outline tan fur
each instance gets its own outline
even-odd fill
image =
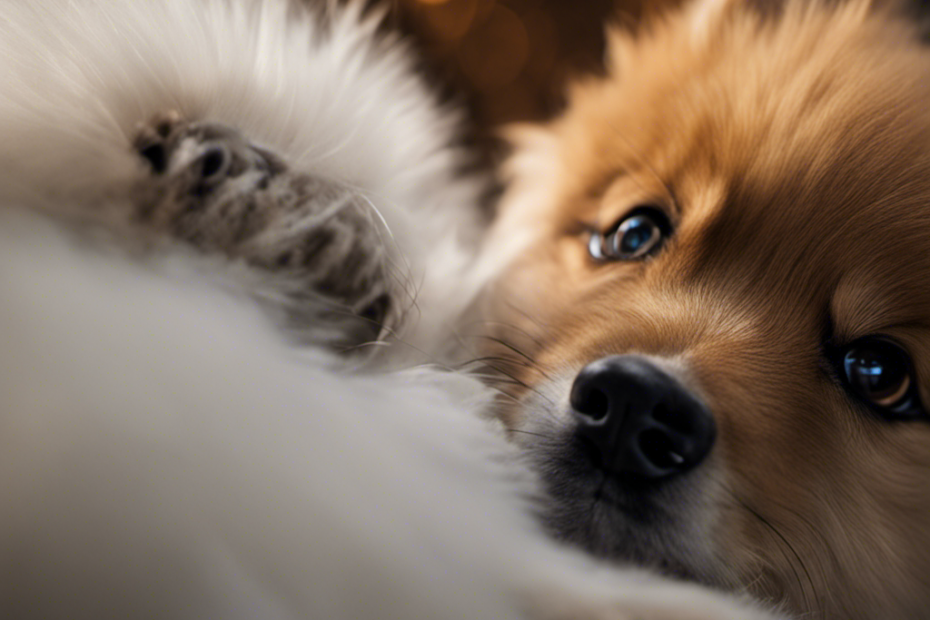
[[[730,586],[744,586],[809,618],[914,619],[930,617],[930,421],[886,422],[852,401],[826,369],[822,349],[826,324],[838,343],[875,333],[890,336],[907,347],[914,360],[923,403],[930,404],[930,55],[911,26],[860,0],[831,8],[793,2],[766,19],[739,3],[711,1],[670,16],[635,35],[613,31],[609,77],[577,85],[567,114],[546,127],[522,130],[510,171],[513,177],[488,252],[489,260],[513,259],[491,294],[493,320],[509,325],[495,333],[535,361],[514,355],[506,371],[531,388],[511,391],[521,402],[504,413],[515,430],[537,412],[526,404],[537,391],[563,404],[568,395],[555,389],[552,376],[571,376],[587,363],[607,354],[636,352],[677,360],[690,387],[705,397],[717,421],[720,436],[712,456],[727,492],[719,500],[712,542],[733,571]],[[658,256],[645,262],[597,263],[587,255],[588,230],[606,230],[628,211],[643,202],[664,207],[676,231]]]

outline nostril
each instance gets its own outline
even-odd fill
[[[593,389],[588,395],[584,413],[596,419],[600,419],[606,417],[609,409],[609,400],[606,394],[602,391],[598,389]]]
[[[605,391],[598,387],[576,382],[571,395],[571,406],[578,413],[583,415],[591,420],[596,421],[606,418],[609,412],[610,404],[609,398]]]
[[[669,437],[658,429],[648,429],[639,434],[638,441],[640,451],[649,462],[657,468],[665,470],[673,470],[682,467],[685,463],[685,459],[676,449]]]
[[[668,428],[678,432],[684,435],[689,435],[694,432],[692,420],[689,416],[682,414],[680,410],[668,407],[663,403],[658,403],[655,407],[652,413],[652,418],[668,427]]]
[[[225,171],[228,161],[228,155],[226,149],[220,146],[210,146],[203,154],[200,159],[200,175],[203,180],[211,180],[222,175]]]

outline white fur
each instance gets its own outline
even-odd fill
[[[0,574],[0,618],[297,618],[366,619],[563,617],[567,618],[744,619],[763,617],[696,588],[662,582],[631,571],[615,574],[547,540],[530,518],[531,477],[514,461],[511,447],[481,415],[489,394],[467,377],[422,369],[380,376],[348,376],[329,369],[325,354],[291,350],[246,299],[220,292],[185,262],[168,259],[138,264],[86,248],[85,241],[54,231],[47,222],[6,213],[0,219],[0,389]]]
[[[121,207],[121,197],[148,169],[129,152],[138,124],[163,111],[176,111],[188,120],[207,120],[230,125],[283,156],[292,165],[355,187],[371,204],[389,228],[384,243],[404,249],[394,271],[406,284],[417,325],[403,339],[412,347],[429,346],[443,327],[429,321],[458,314],[476,288],[461,278],[477,235],[476,183],[459,178],[460,151],[450,146],[458,118],[437,107],[433,96],[413,72],[405,47],[375,35],[379,19],[362,15],[358,4],[326,11],[326,27],[319,27],[315,14],[284,1],[240,0],[7,0],[0,11],[0,137],[0,200],[60,211],[69,208],[106,212],[108,218]],[[435,306],[438,312],[420,313],[424,306]]]
[[[355,9],[337,13],[327,35],[303,11],[290,11],[284,0],[7,0],[0,9],[0,367],[0,618],[288,618],[351,620],[430,618],[607,618],[744,620],[770,617],[718,595],[629,571],[614,572],[545,538],[530,518],[534,483],[494,424],[483,419],[491,394],[469,378],[422,368],[384,375],[352,375],[336,370],[325,353],[291,349],[254,305],[209,263],[183,254],[135,259],[55,223],[71,210],[118,209],[123,194],[142,171],[129,150],[135,124],[164,109],[235,125],[304,167],[353,184],[378,205],[423,287],[424,319],[415,327],[426,343],[468,302],[461,278],[471,239],[456,239],[456,225],[470,229],[476,189],[455,179],[456,153],[450,146],[452,126],[411,73],[402,51],[379,42]]]

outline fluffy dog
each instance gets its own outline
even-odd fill
[[[545,537],[531,517],[537,486],[499,430],[484,420],[490,393],[473,379],[426,368],[385,375],[352,373],[330,355],[329,347],[357,346],[380,333],[441,350],[443,325],[454,320],[474,289],[462,274],[476,238],[476,185],[456,176],[453,122],[436,108],[399,47],[374,33],[376,24],[353,9],[317,15],[284,0],[10,0],[0,10],[0,508],[0,617],[31,618],[472,618],[765,619],[769,615],[724,596],[631,571],[614,571]],[[399,345],[375,348],[394,363],[410,349]],[[285,331],[270,326],[268,311]]]
[[[609,76],[577,84],[566,114],[549,125],[515,132],[518,150],[510,164],[511,180],[487,259],[510,264],[490,297],[490,317],[509,326],[494,334],[507,345],[494,352],[515,402],[504,413],[513,435],[535,462],[554,499],[544,510],[551,531],[603,558],[629,559],[720,587],[745,586],[809,618],[926,618],[930,609],[930,485],[930,381],[930,54],[914,25],[867,1],[760,3],[709,0],[688,5],[635,33],[612,32]]]

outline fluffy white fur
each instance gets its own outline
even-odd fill
[[[175,259],[135,265],[95,251],[39,222],[5,215],[0,226],[0,392],[4,401],[0,442],[0,606],[0,616],[15,618],[315,618],[356,619],[568,617],[573,618],[742,619],[763,617],[694,587],[675,585],[632,572],[615,574],[547,541],[528,515],[532,481],[514,461],[509,445],[479,415],[488,396],[477,383],[458,375],[420,369],[380,376],[350,377],[327,368],[324,354],[291,350],[245,299],[224,294]]]
[[[456,315],[475,287],[460,279],[477,236],[476,184],[457,175],[462,152],[450,146],[458,119],[435,105],[435,98],[414,74],[404,45],[377,35],[378,15],[364,16],[358,3],[340,11],[332,1],[313,14],[299,2],[247,0],[163,0],[139,2],[112,0],[12,0],[0,9],[0,137],[0,200],[60,211],[98,212],[110,223],[123,207],[123,195],[149,170],[129,149],[140,123],[169,109],[192,121],[207,120],[236,127],[257,143],[270,147],[293,166],[356,188],[369,201],[387,226],[385,244],[403,249],[394,270],[405,282],[415,325],[403,338],[410,350],[436,342],[442,327],[431,320]]]
[[[223,268],[183,253],[136,259],[59,223],[68,213],[97,210],[105,221],[142,170],[129,149],[136,123],[166,109],[237,126],[299,165],[356,185],[383,213],[419,287],[423,316],[406,335],[413,341],[434,343],[443,324],[468,302],[461,275],[472,239],[458,237],[456,226],[470,230],[476,188],[456,179],[451,120],[436,110],[399,49],[374,37],[374,25],[352,10],[331,14],[329,29],[319,29],[310,15],[281,1],[165,0],[8,0],[0,10],[0,342],[0,616],[12,618],[327,618],[341,620],[432,618],[607,618],[744,620],[770,617],[723,596],[630,571],[614,572],[547,540],[530,517],[535,484],[486,414],[491,395],[473,379],[426,368],[373,376],[340,372],[324,352],[291,348]]]

